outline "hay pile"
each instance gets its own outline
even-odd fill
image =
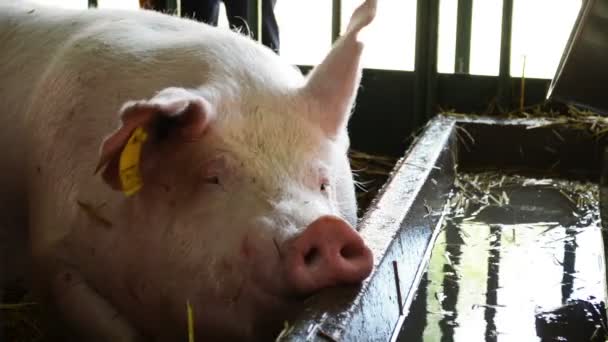
[[[0,339],[5,341],[24,342],[40,342],[45,341],[45,332],[44,323],[42,319],[40,305],[29,300],[27,295],[15,300],[7,300],[3,299],[0,305]],[[9,302],[12,304],[7,304]]]
[[[455,179],[454,186],[455,190],[449,200],[448,206],[451,219],[473,217],[484,209],[490,206],[502,207],[510,204],[510,199],[505,189],[524,186],[531,186],[556,189],[567,199],[572,203],[573,207],[579,209],[583,212],[592,212],[596,207],[599,196],[598,185],[590,182],[577,182],[552,178],[535,178],[514,174],[507,175],[498,171],[489,171],[478,173],[460,173]]]
[[[608,137],[608,117],[601,116],[592,111],[579,108],[571,105],[563,107],[558,107],[547,102],[526,108],[522,110],[507,112],[496,112],[490,111],[483,114],[467,114],[461,113],[451,110],[441,110],[440,113],[444,115],[460,118],[469,118],[479,116],[503,119],[532,119],[536,118],[548,120],[548,121],[531,128],[536,128],[552,126],[559,126],[587,132],[599,139]]]
[[[374,155],[355,150],[350,150],[349,155],[355,180],[357,201],[358,205],[358,217],[362,217],[372,201],[387,180],[398,159],[390,156]]]

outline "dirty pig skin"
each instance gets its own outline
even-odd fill
[[[361,77],[360,60],[363,46],[357,36],[375,17],[376,1],[363,1],[352,15],[347,29],[320,64],[305,75],[271,50],[238,33],[152,11],[72,10],[40,7],[23,1],[3,0],[0,5],[0,144],[3,148],[0,183],[0,249],[4,283],[27,270],[36,294],[62,323],[68,340],[105,341],[184,341],[187,334],[186,303],[191,304],[196,340],[272,340],[296,303],[326,287],[362,283],[373,270],[373,255],[356,230],[356,206],[353,180],[347,156],[349,140],[347,127]]]

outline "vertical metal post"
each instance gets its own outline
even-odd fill
[[[152,10],[160,12],[167,12],[167,0],[139,0],[139,8]]]
[[[98,6],[98,1],[96,0],[88,0],[88,8],[97,8]]]
[[[504,111],[511,106],[511,96],[510,92],[511,88],[511,77],[510,73],[511,53],[512,26],[513,10],[513,0],[503,0],[502,27],[501,40],[500,63],[498,94],[498,102]]]
[[[425,123],[427,119],[434,115],[434,106],[436,102],[437,74],[437,56],[438,34],[439,12],[439,0],[417,0],[416,36],[415,77],[415,87],[414,110],[410,127],[414,128]]]
[[[172,14],[176,14],[177,12],[177,1],[175,0],[166,0],[165,4],[165,8],[166,12]]]
[[[332,0],[332,43],[336,41],[339,38],[340,34],[342,20],[341,15],[341,0]]]
[[[473,2],[474,0],[458,0],[457,20],[455,62],[455,73],[469,73],[470,58],[471,36]]]
[[[251,36],[255,41],[261,42],[262,36],[261,32],[262,26],[262,0],[249,0],[248,3],[249,8],[248,9],[249,18],[247,18]]]
[[[608,245],[608,147],[604,147],[602,152],[601,166],[600,170],[599,185],[599,208],[601,227],[603,242],[604,246]],[[605,263],[606,275],[606,279],[608,282],[608,263]]]

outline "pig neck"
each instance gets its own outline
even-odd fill
[[[27,228],[25,203],[27,198],[26,175],[25,171],[28,143],[26,139],[25,118],[34,97],[41,96],[34,91],[49,65],[49,59],[57,53],[69,33],[77,30],[79,25],[55,25],[60,19],[56,17],[41,15],[32,8],[9,1],[0,4],[0,70],[0,145],[4,147],[0,167],[2,174],[0,178],[0,189],[4,189],[0,195],[0,209],[8,208],[0,218],[0,226],[2,226],[2,220],[17,223],[23,229]],[[77,12],[67,11],[74,19]],[[9,218],[5,217],[10,213],[15,213]]]
[[[2,158],[0,158],[0,234],[0,268],[2,272],[0,286],[4,287],[6,283],[10,283],[22,276],[25,269],[28,219],[26,178],[25,171],[25,159],[27,152],[23,119],[32,91],[39,76],[44,70],[48,56],[53,53],[55,44],[42,45],[39,53],[31,53],[27,47],[29,42],[36,42],[36,35],[42,31],[30,31],[17,27],[16,22],[20,17],[19,13],[28,14],[9,7],[5,3],[0,5],[0,65],[0,146],[2,146]]]

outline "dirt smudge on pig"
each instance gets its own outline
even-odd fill
[[[87,215],[90,219],[100,224],[108,229],[112,228],[112,222],[107,219],[100,214],[99,210],[106,204],[104,203],[96,207],[90,204],[83,201],[77,200],[78,205]]]
[[[277,253],[279,257],[279,259],[283,260],[283,255],[281,251],[278,243],[274,237],[273,239],[273,243],[277,251]]]
[[[125,286],[127,287],[127,291],[130,297],[136,302],[140,304],[144,304],[143,303],[140,296],[138,292],[139,289],[143,289],[145,287],[142,285],[138,286],[135,284],[129,283]]]
[[[228,261],[224,259],[220,262],[220,264],[221,270],[224,272],[232,272],[233,268],[232,264]]]
[[[241,245],[241,255],[246,258],[248,258],[252,256],[254,252],[254,248],[249,240],[249,235],[246,235]]]

